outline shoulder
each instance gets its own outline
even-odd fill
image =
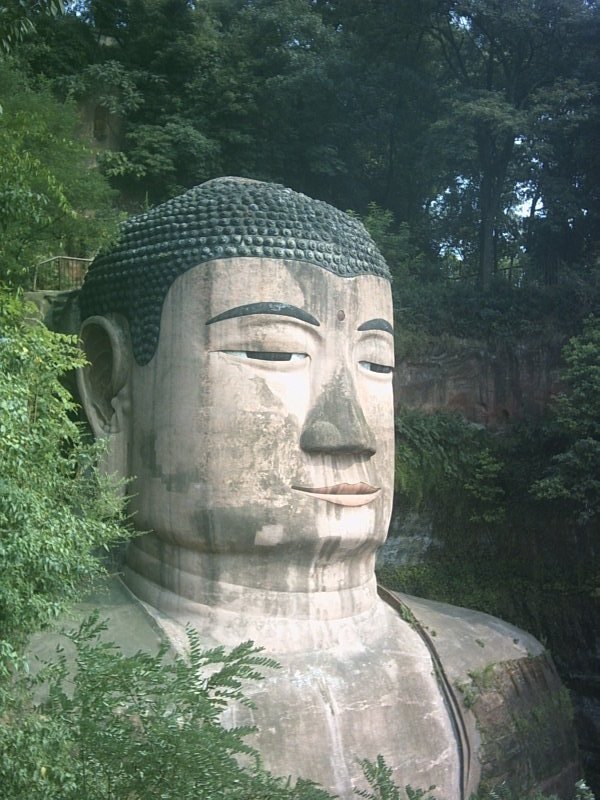
[[[454,703],[465,731],[465,747],[471,754],[467,768],[472,790],[480,780],[493,786],[504,782],[519,792],[534,787],[565,798],[572,796],[575,781],[580,777],[580,767],[569,696],[558,675],[551,657],[535,637],[514,626],[488,614],[381,589],[380,596],[415,627],[428,647],[440,678],[448,687],[447,694]]]
[[[384,590],[407,609],[430,638],[451,679],[461,679],[472,671],[486,668],[489,664],[542,656],[545,651],[539,641],[530,634],[502,620],[482,612],[395,592]]]
[[[77,630],[92,614],[97,614],[99,621],[104,622],[104,629],[99,636],[102,641],[116,645],[124,655],[132,655],[139,651],[155,653],[166,639],[160,626],[147,609],[117,577],[111,577],[99,582],[95,590],[82,601],[73,607],[59,618],[51,629],[34,634],[29,642],[27,654],[32,662],[32,669],[36,671],[36,664],[52,661],[59,645],[63,649],[69,662],[74,659],[73,649],[61,631]]]

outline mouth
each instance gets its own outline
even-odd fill
[[[305,487],[292,485],[292,489],[309,495],[315,498],[337,505],[356,507],[366,505],[374,501],[381,493],[381,489],[362,482],[355,484],[343,483],[326,487]]]

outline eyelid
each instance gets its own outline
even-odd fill
[[[359,341],[363,342],[367,342],[370,340],[376,341],[387,347],[393,347],[393,343],[394,341],[393,336],[388,333],[376,329],[374,330],[370,329],[366,331],[360,331]]]
[[[375,361],[359,360],[359,366],[371,373],[379,375],[389,375],[393,374],[395,367],[390,365],[384,364]],[[375,367],[375,369],[371,369],[371,367]]]
[[[357,342],[355,353],[359,363],[372,363],[393,366],[395,362],[395,356],[393,342],[390,336],[386,334],[380,335],[376,332],[370,331]]]
[[[222,352],[242,359],[263,361],[267,361],[277,363],[287,363],[304,360],[309,356],[305,353],[277,351],[243,351],[223,350]]]

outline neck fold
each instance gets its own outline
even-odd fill
[[[249,638],[266,647],[268,642],[291,637],[297,645],[304,638],[309,647],[316,642],[338,637],[334,629],[341,631],[347,626],[339,623],[360,624],[371,617],[379,603],[374,568],[374,553],[365,551],[345,560],[332,563],[283,564],[269,553],[267,570],[244,554],[228,554],[200,553],[169,544],[150,534],[132,542],[125,570],[125,582],[138,598],[180,625],[190,624],[209,638],[224,644],[231,640],[233,644]],[[231,577],[251,575],[254,580],[243,583]]]

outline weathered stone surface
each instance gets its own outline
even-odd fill
[[[26,292],[24,296],[26,300],[35,304],[39,311],[40,318],[49,329],[57,332],[78,335],[81,324],[81,318],[77,298],[80,291],[76,290],[60,291],[42,290],[34,292]]]
[[[498,425],[513,419],[539,415],[543,411],[551,397],[560,391],[561,350],[565,342],[557,338],[557,341],[534,341],[492,346],[480,342],[456,339],[446,341],[443,348],[433,348],[416,359],[407,358],[396,365],[394,384],[396,408],[406,406],[431,411],[443,409],[458,411],[470,421],[486,425]]]
[[[96,590],[62,616],[58,623],[55,631],[46,631],[34,634],[31,638],[28,646],[29,652],[35,655],[34,669],[39,660],[52,660],[56,653],[56,648],[59,643],[69,658],[72,654],[72,648],[59,631],[75,629],[96,610],[101,609],[101,619],[107,622],[107,631],[103,632],[100,638],[104,641],[117,643],[124,655],[132,655],[140,651],[156,653],[164,639],[163,631],[154,618],[119,579],[114,577],[98,583]]]
[[[478,779],[482,784],[492,786],[504,784],[518,792],[536,789],[565,798],[572,796],[581,768],[572,721],[573,711],[569,696],[557,673],[551,658],[535,638],[515,627],[486,614],[400,594],[399,598],[413,613],[440,659],[441,666],[456,692],[471,742],[477,741]]]

